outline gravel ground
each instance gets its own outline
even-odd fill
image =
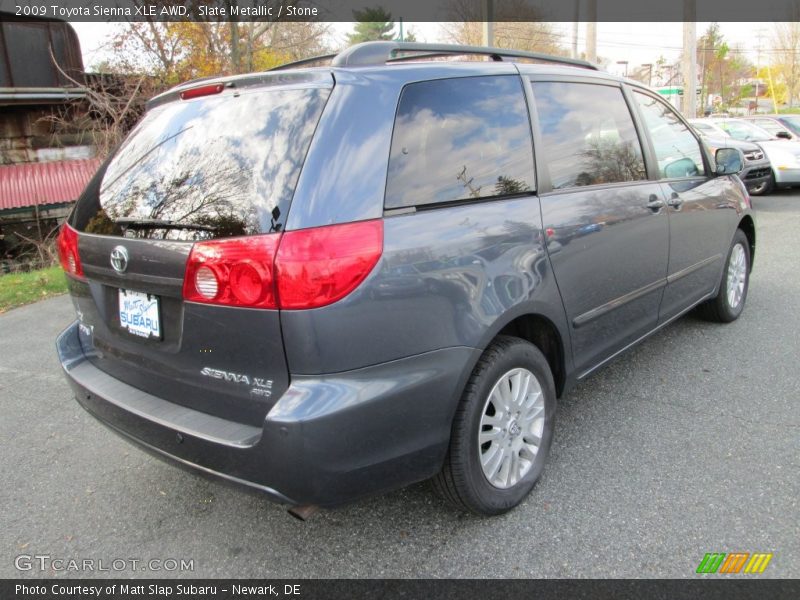
[[[800,315],[800,193],[781,192],[753,202],[758,210],[758,248],[747,307],[739,321],[727,326],[708,324],[688,315],[616,361],[561,400],[552,457],[538,486],[523,505],[505,517],[482,519],[453,512],[423,484],[317,515],[304,524],[288,517],[282,509],[253,494],[173,468],[126,444],[92,419],[73,400],[55,357],[54,338],[74,316],[69,298],[62,296],[0,315],[0,491],[1,515],[0,577],[77,574],[15,569],[17,555],[103,560],[107,567],[113,559],[192,559],[193,572],[122,571],[122,576],[298,577],[691,577],[705,552],[774,552],[774,557],[763,577],[800,577],[800,417],[797,410]]]

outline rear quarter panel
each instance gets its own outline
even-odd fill
[[[282,311],[281,318],[290,372],[306,374],[337,372],[388,361],[437,349],[460,346],[483,348],[505,324],[517,316],[533,312],[541,314],[555,323],[567,345],[562,306],[544,248],[538,197],[528,197],[449,207],[386,218],[384,224],[384,251],[380,261],[366,281],[350,296],[330,306],[307,311]]]

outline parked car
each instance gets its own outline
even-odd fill
[[[719,134],[717,138],[712,134],[707,134],[701,129],[695,127],[713,154],[717,149],[725,147],[740,149],[744,157],[744,167],[738,174],[751,195],[762,195],[770,193],[773,189],[775,182],[770,162],[765,153],[759,146],[754,143],[741,141]]]
[[[782,115],[754,115],[742,117],[743,119],[760,127],[777,138],[790,139],[796,141],[800,141],[800,115]]]
[[[739,149],[721,148],[712,156],[682,117],[656,93],[640,84],[609,75],[582,61],[509,50],[373,41],[351,47],[333,58],[330,66],[298,68],[191,82],[153,98],[143,119],[90,183],[59,235],[59,249],[78,319],[57,338],[58,355],[80,405],[118,434],[175,463],[255,488],[303,517],[315,506],[331,506],[427,479],[456,507],[483,515],[501,514],[523,501],[541,475],[553,436],[557,399],[615,357],[696,306],[712,321],[733,322],[744,309],[756,239],[748,193],[736,175],[744,164]],[[420,54],[450,56],[489,55],[496,61],[412,60]],[[565,241],[552,253],[546,244],[549,233]]]
[[[754,143],[763,149],[771,164],[775,187],[789,187],[800,184],[800,143],[778,138],[757,126],[742,119],[706,119],[691,119],[690,121],[694,128],[704,135],[712,135],[716,137],[729,137],[736,140]]]

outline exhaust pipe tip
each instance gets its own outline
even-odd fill
[[[287,509],[287,512],[293,517],[299,520],[304,522],[308,520],[312,515],[318,511],[319,507],[314,505],[302,505],[298,506],[293,506]]]

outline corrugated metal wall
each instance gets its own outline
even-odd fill
[[[4,166],[0,166],[0,210],[73,201],[77,199],[102,162],[98,157],[94,159],[32,163]]]

